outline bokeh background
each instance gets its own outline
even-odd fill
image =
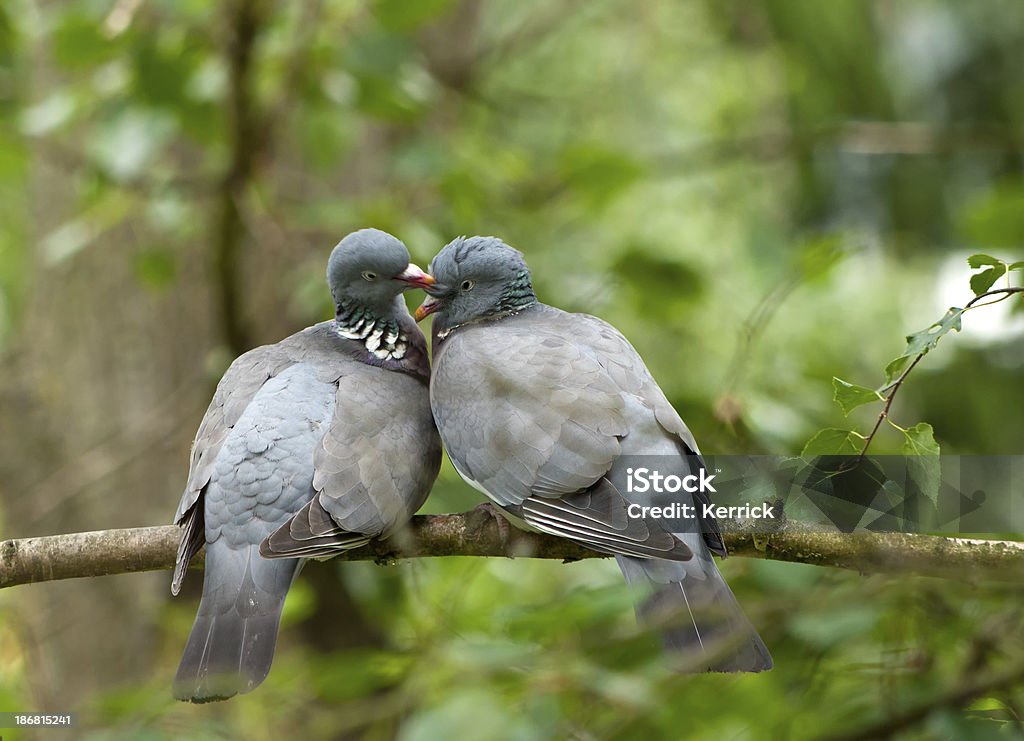
[[[331,316],[323,272],[328,251],[347,231],[373,225],[400,236],[421,265],[457,234],[497,234],[526,253],[542,301],[608,318],[631,338],[708,453],[796,453],[818,427],[870,424],[875,411],[859,410],[846,421],[831,399],[832,375],[874,387],[904,339],[971,297],[965,257],[974,252],[1024,259],[1024,5],[1017,0],[644,0],[303,0],[5,0],[0,6],[0,530],[3,538],[168,523],[186,478],[188,448],[218,378],[234,355]],[[44,736],[101,739],[243,738],[405,739],[801,738],[850,734],[918,707],[910,722],[872,730],[872,736],[1021,738],[1024,688],[1006,680],[980,696],[950,699],[957,689],[1021,661],[1023,587],[971,573],[948,579],[894,578],[735,558],[721,568],[775,655],[777,669],[764,676],[673,676],[634,619],[616,567],[605,560],[571,564],[452,558],[388,566],[329,563],[308,568],[290,596],[274,669],[256,693],[210,707],[175,705],[168,688],[198,600],[198,574],[186,595],[171,601],[168,574],[126,575],[19,587],[0,593],[0,706],[6,710],[79,711],[80,728]],[[893,408],[900,424],[929,421],[945,453],[1018,454],[1024,451],[1024,316],[1006,304],[973,312],[911,376]],[[460,511],[480,501],[446,466],[427,511]],[[886,428],[872,449],[898,453],[902,436]]]

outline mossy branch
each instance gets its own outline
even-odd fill
[[[870,573],[919,574],[974,580],[1016,581],[1024,577],[1024,542],[983,540],[891,533],[857,533],[821,532],[794,522],[780,523],[774,533],[753,533],[738,522],[721,522],[726,542],[732,555],[835,567]],[[0,545],[0,588],[53,580],[172,569],[180,531],[175,525],[85,532],[3,541]],[[504,538],[491,514],[476,510],[463,514],[415,516],[409,528],[387,541],[380,541],[338,557],[342,559],[384,562],[400,559],[443,556],[526,557],[569,561],[603,556],[559,538],[514,530]]]

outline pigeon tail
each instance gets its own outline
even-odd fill
[[[773,668],[772,657],[756,630],[743,613],[735,597],[709,555],[702,560],[704,578],[696,578],[692,571],[693,565],[618,556],[617,561],[628,583],[644,588],[644,599],[637,607],[637,618],[644,624],[656,627],[666,650],[672,653],[674,663],[684,672],[760,672]]]
[[[207,545],[206,577],[199,609],[173,684],[173,694],[179,700],[200,703],[222,700],[251,691],[265,680],[271,667],[285,596],[300,564],[299,560],[266,561],[260,558],[257,545],[234,549],[222,541]]]

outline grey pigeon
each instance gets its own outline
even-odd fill
[[[429,410],[427,345],[400,295],[411,286],[424,286],[431,279],[410,261],[406,245],[390,235],[371,228],[349,234],[331,252],[326,275],[336,307],[335,319],[314,325],[275,344],[252,349],[235,360],[222,378],[193,444],[189,478],[174,521],[184,528],[170,591],[178,595],[190,559],[206,545],[205,575],[201,603],[174,682],[175,698],[196,702],[224,699],[256,688],[270,671],[284,599],[305,557],[324,556],[361,545],[401,527],[423,503],[440,468],[440,443]],[[292,535],[275,536],[274,561],[260,557],[260,544],[298,512],[302,524]]]
[[[601,552],[614,555],[628,582],[646,595],[638,607],[639,617],[659,627],[665,645],[688,671],[760,671],[772,668],[771,655],[741,610],[713,561],[712,552],[725,556],[726,549],[714,517],[700,517],[707,494],[679,492],[677,502],[697,505],[698,516],[672,522],[629,515],[629,504],[652,505],[650,496],[628,492],[628,466],[640,456],[654,456],[675,475],[697,474],[704,465],[692,434],[666,398],[635,349],[614,327],[593,316],[565,312],[537,301],[523,256],[495,237],[456,238],[436,255],[429,270],[437,282],[425,289],[430,296],[416,312],[417,320],[434,313],[431,405],[445,448],[460,475],[497,505],[499,512],[521,527],[563,537]]]

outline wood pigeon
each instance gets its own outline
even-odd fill
[[[330,555],[388,534],[405,524],[424,501],[440,468],[440,444],[428,403],[429,368],[425,340],[406,308],[402,291],[429,284],[432,280],[411,262],[404,243],[380,230],[364,229],[346,236],[331,252],[326,276],[336,308],[335,319],[314,325],[275,344],[252,349],[235,360],[221,379],[193,443],[188,481],[174,520],[183,528],[171,589],[177,596],[190,559],[206,545],[203,597],[174,682],[175,698],[195,702],[219,700],[252,690],[264,680],[270,670],[284,599],[305,557]]]
[[[523,256],[496,237],[457,238],[440,251],[428,269],[436,283],[425,288],[429,296],[416,312],[418,321],[433,313],[433,365],[430,393],[432,411],[447,452],[462,478],[486,495],[514,525],[570,539],[598,551],[614,555],[627,581],[645,594],[637,615],[659,628],[665,645],[688,671],[760,671],[772,668],[772,658],[716,567],[711,554],[727,555],[715,517],[703,514],[706,493],[678,491],[677,502],[696,506],[692,517],[670,522],[645,516],[630,504],[651,505],[649,496],[630,491],[631,461],[652,459],[679,475],[697,474],[704,465],[695,440],[630,343],[613,326],[591,315],[568,313],[537,301]]]

